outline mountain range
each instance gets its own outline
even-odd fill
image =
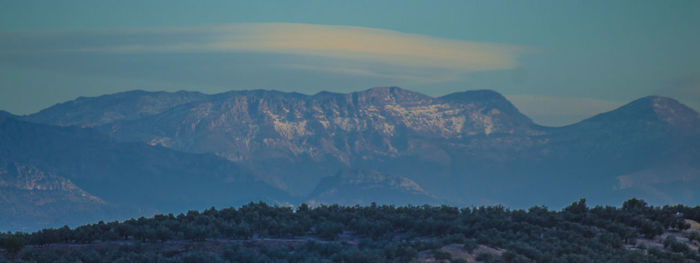
[[[283,205],[337,203],[447,204],[466,205],[505,204],[514,207],[528,207],[533,205],[562,206],[583,196],[593,203],[617,203],[636,196],[657,204],[679,203],[698,204],[700,200],[700,138],[700,113],[673,99],[655,96],[641,98],[619,108],[564,127],[548,127],[536,124],[497,92],[486,90],[468,91],[433,97],[395,87],[382,87],[346,94],[323,92],[313,95],[264,90],[234,91],[209,95],[196,92],[157,92],[133,91],[67,101],[23,117],[0,112],[0,214],[9,215],[0,219],[0,226],[12,230],[81,223],[156,213],[236,205],[260,200]]]

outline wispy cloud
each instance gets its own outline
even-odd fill
[[[238,24],[240,25],[222,26],[219,30],[218,40],[210,46],[223,50],[242,50],[323,56],[336,58],[373,61],[402,66],[435,67],[465,70],[491,70],[512,68],[515,64],[515,58],[520,48],[505,45],[451,40],[420,35],[402,33],[394,31],[359,27],[298,24]]]
[[[344,74],[381,76],[409,80],[408,75],[415,74],[417,80],[433,77],[437,80],[451,80],[468,72],[515,68],[517,57],[525,48],[501,44],[473,42],[447,39],[380,29],[348,26],[277,23],[242,24],[173,28],[125,29],[94,31],[35,32],[21,33],[4,33],[0,35],[0,50],[5,53],[76,52],[149,53],[236,52],[280,54],[326,58],[336,62],[321,66],[294,62],[292,67],[298,69],[328,71]],[[426,69],[442,71],[441,74],[419,74]],[[389,70],[374,70],[379,65]]]

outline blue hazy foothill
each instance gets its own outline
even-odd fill
[[[697,203],[700,178],[694,177],[700,169],[700,117],[697,112],[673,99],[655,96],[642,98],[610,112],[565,127],[549,127],[536,124],[498,93],[484,90],[460,92],[440,97],[433,97],[395,87],[386,87],[345,94],[324,92],[312,95],[265,90],[234,91],[210,95],[193,92],[156,92],[134,91],[68,101],[29,115],[0,114],[0,145],[3,212],[3,225],[13,229],[33,229],[37,227],[84,223],[99,218],[119,218],[156,212],[173,212],[212,206],[224,207],[261,199],[274,204],[322,203],[361,204],[376,203],[477,205],[504,204],[513,207],[528,207],[536,203],[560,208],[573,199],[584,197],[593,203],[612,204],[637,196],[653,204]]]

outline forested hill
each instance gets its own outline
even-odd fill
[[[250,203],[239,208],[211,209],[176,215],[169,214],[117,222],[91,224],[74,228],[46,229],[32,233],[8,233],[0,235],[0,262],[424,262],[428,261],[461,262],[699,262],[700,228],[700,207],[675,206],[653,207],[638,199],[627,200],[621,207],[602,206],[588,207],[583,199],[557,212],[543,207],[533,207],[527,210],[511,210],[501,206],[462,208],[447,206],[324,206],[310,207],[304,204],[296,208],[272,206],[262,203]]]

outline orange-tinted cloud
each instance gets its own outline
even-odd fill
[[[262,23],[258,24],[240,24],[178,28],[131,29],[94,32],[61,32],[54,34],[55,37],[81,35],[88,39],[99,38],[106,39],[93,46],[94,41],[84,43],[76,42],[74,46],[64,46],[59,50],[66,51],[119,52],[249,52],[274,53],[320,57],[348,61],[352,63],[377,63],[389,66],[444,69],[459,72],[467,72],[506,69],[515,68],[517,57],[525,48],[501,44],[454,40],[387,30],[361,27],[281,23]],[[105,40],[115,40],[111,44]]]
[[[239,24],[218,27],[215,41],[208,47],[221,50],[242,50],[320,56],[343,59],[373,61],[392,65],[444,68],[471,71],[506,69],[515,67],[517,54],[524,49],[518,47],[498,44],[472,42],[446,39],[414,34],[409,34],[388,30],[359,27],[280,23],[278,24]]]

